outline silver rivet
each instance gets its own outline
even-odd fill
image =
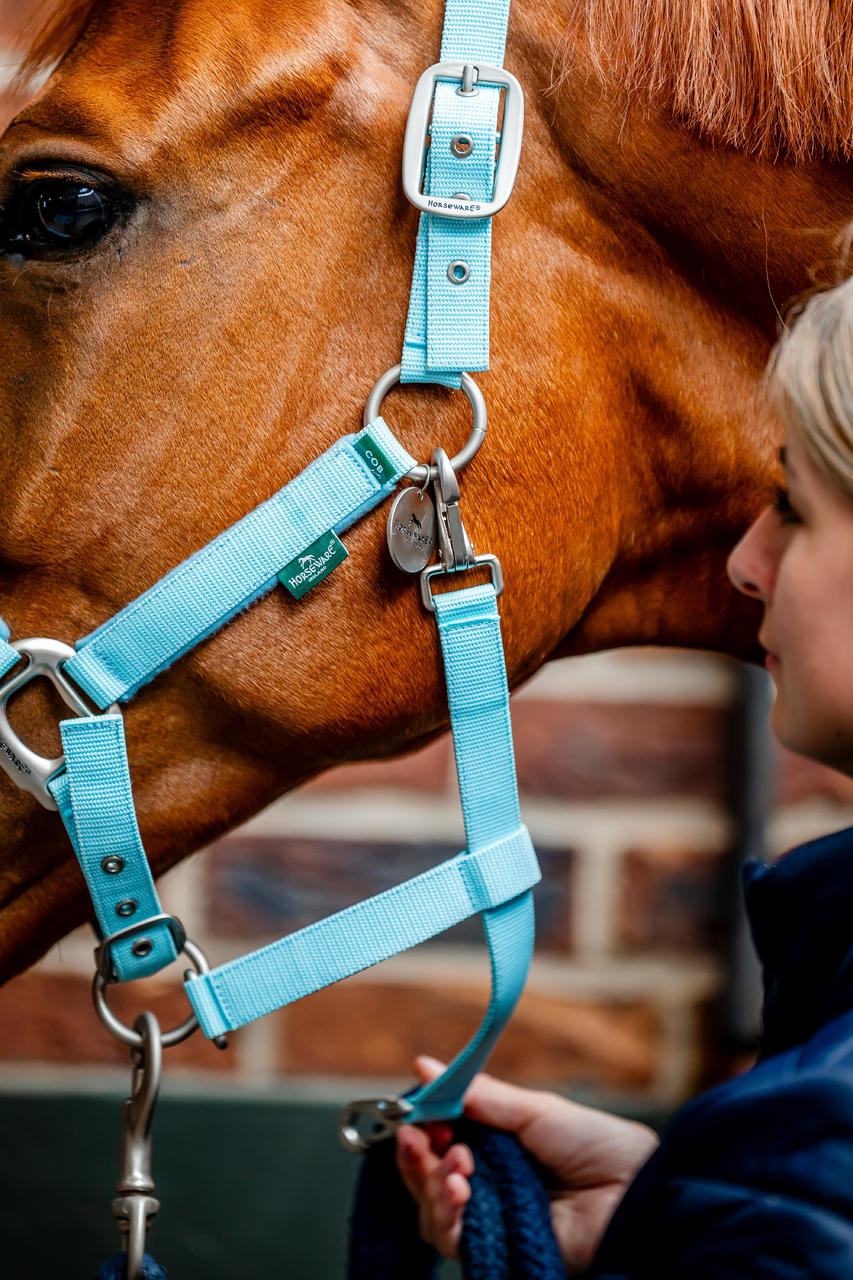
[[[142,938],[134,943],[131,948],[132,954],[138,958],[143,958],[151,953],[153,949],[153,944],[151,940],[147,938]]]
[[[121,917],[129,917],[137,911],[138,904],[136,900],[128,899],[118,903],[115,909],[117,914]]]
[[[447,276],[451,283],[456,284],[462,284],[466,282],[470,275],[470,268],[468,264],[461,260],[454,260],[449,265],[447,269]]]
[[[459,134],[452,137],[450,143],[450,148],[453,154],[458,158],[468,158],[473,154],[474,146],[473,140],[469,135]]]
[[[112,875],[117,874],[123,870],[125,863],[123,859],[116,855],[110,855],[103,859],[101,865],[103,871],[108,874]]]

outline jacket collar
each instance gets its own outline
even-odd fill
[[[743,870],[745,900],[754,942],[763,966],[765,991],[761,1056],[765,1057],[806,1041],[824,1024],[853,1007],[853,827],[798,847],[770,866],[754,860],[746,863]]]

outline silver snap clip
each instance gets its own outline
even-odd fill
[[[449,265],[447,269],[447,276],[451,283],[458,285],[464,284],[470,276],[470,266],[462,260],[454,260]]]
[[[452,137],[450,143],[451,152],[458,158],[468,158],[473,154],[474,148],[474,142],[470,135],[458,134]]]

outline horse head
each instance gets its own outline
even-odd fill
[[[400,192],[399,158],[413,79],[437,57],[442,12],[437,0],[412,9],[378,0],[220,0],[93,0],[64,6],[37,43],[35,57],[60,62],[0,143],[0,478],[0,610],[17,636],[46,635],[72,643],[285,483],[342,434],[356,429],[373,380],[400,358],[417,217]],[[495,225],[491,373],[481,379],[490,409],[489,442],[463,476],[464,517],[477,547],[500,556],[507,584],[502,609],[510,681],[517,684],[553,655],[631,643],[691,644],[750,654],[756,615],[734,598],[723,573],[726,552],[768,496],[776,427],[759,409],[758,386],[781,306],[807,286],[853,208],[850,171],[823,138],[808,160],[765,102],[768,138],[736,133],[737,105],[676,100],[677,70],[654,77],[679,40],[661,19],[657,45],[630,53],[636,92],[626,99],[617,48],[600,53],[602,12],[630,19],[632,0],[552,8],[536,0],[517,0],[506,59],[527,92],[526,145],[516,192]],[[437,636],[412,584],[386,558],[381,513],[349,532],[347,565],[300,601],[275,591],[147,687],[127,708],[127,737],[142,831],[153,866],[160,871],[298,783],[338,761],[392,754],[422,744],[446,724]],[[0,785],[2,973],[13,973],[84,916],[87,899],[56,817],[7,784]],[[382,412],[403,445],[424,460],[439,443],[454,453],[469,434],[464,399],[438,388],[409,387],[389,395]],[[57,713],[47,692],[31,685],[14,708],[23,735],[51,755]]]

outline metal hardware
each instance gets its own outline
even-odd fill
[[[479,91],[476,86],[478,74],[477,68],[471,64],[465,64],[463,68],[462,83],[460,87],[455,90],[458,96],[476,96]]]
[[[64,767],[64,755],[52,759],[41,756],[26,745],[10,725],[6,710],[9,700],[28,683],[39,677],[46,677],[54,685],[63,701],[74,715],[84,717],[100,714],[99,710],[90,705],[62,672],[62,664],[76,654],[73,648],[54,639],[36,637],[12,642],[11,647],[28,659],[27,666],[0,685],[0,766],[20,788],[35,796],[44,807],[55,811],[58,807],[46,784]],[[120,708],[114,703],[108,710],[109,714],[116,714]]]
[[[421,599],[428,612],[436,612],[430,583],[434,577],[467,571],[480,565],[488,566],[497,597],[502,593],[504,584],[501,565],[496,557],[488,554],[476,556],[470,539],[462,523],[459,505],[460,494],[458,482],[453,466],[443,449],[437,448],[433,454],[433,463],[436,471],[435,492],[439,554],[439,563],[423,569],[420,575]]]
[[[134,956],[138,958],[143,958],[150,954],[153,949],[153,942],[148,938],[142,938],[131,946],[131,951]]]
[[[451,572],[470,567],[474,560],[474,550],[463,524],[459,507],[460,493],[457,477],[445,451],[437,447],[433,453],[432,461],[438,472],[434,483],[437,518],[437,527],[440,563],[444,571]]]
[[[166,924],[171,932],[177,953],[181,953],[194,945],[188,942],[185,930],[180,920],[176,917],[165,913],[161,913],[134,923],[110,935],[99,943],[94,953],[97,972],[106,984],[114,983],[118,980],[113,968],[111,957],[111,947],[116,943],[149,931],[156,925]],[[207,968],[203,967],[198,972],[206,972]],[[125,1041],[132,1044],[136,1041]]]
[[[152,1194],[155,1186],[151,1173],[151,1129],[161,1076],[163,1040],[156,1017],[151,1012],[143,1012],[135,1021],[134,1030],[140,1041],[131,1051],[132,1074],[131,1093],[122,1103],[121,1169],[116,1188],[119,1194],[112,1202],[112,1211],[118,1222],[127,1254],[126,1280],[142,1280],[147,1228],[161,1206]]]
[[[389,511],[386,529],[387,544],[391,558],[397,567],[409,573],[420,573],[430,560],[435,546],[436,511],[432,499],[418,486],[404,487],[396,496]]]
[[[137,901],[132,899],[128,899],[118,903],[115,908],[116,914],[121,917],[129,917],[134,914],[138,907]]]
[[[470,276],[470,266],[462,260],[454,260],[448,265],[447,272],[447,276],[451,283],[458,285],[466,282]]]
[[[403,153],[403,187],[408,200],[422,211],[450,218],[465,219],[491,217],[503,207],[511,195],[517,173],[522,140],[524,108],[523,92],[517,79],[504,69],[484,64],[438,63],[426,70],[417,82],[409,111]],[[505,89],[504,115],[492,199],[462,201],[452,197],[429,196],[422,191],[434,87],[437,81],[460,82],[461,96],[466,96],[466,85],[472,85],[475,71],[479,88],[490,86]]]
[[[435,605],[430,585],[431,579],[436,576],[445,575],[475,568],[481,565],[488,567],[495,589],[496,596],[500,596],[504,588],[504,581],[500,562],[494,555],[488,554],[475,556],[470,565],[463,566],[461,570],[446,570],[443,565],[436,565],[430,566],[422,571],[420,579],[421,598],[425,608],[430,612],[435,612]]]
[[[469,135],[461,134],[457,134],[452,137],[450,143],[451,152],[458,158],[468,158],[474,153],[474,144],[473,140]]]
[[[124,869],[125,863],[123,859],[116,855],[109,855],[102,860],[101,865],[102,870],[107,874],[112,875],[118,874]]]
[[[114,1037],[132,1048],[137,1048],[142,1042],[139,1032],[121,1022],[109,1008],[106,999],[107,980],[99,968],[94,975],[92,991],[94,1005],[101,1022]],[[184,1022],[162,1033],[161,1040],[163,1047],[168,1048],[183,1042],[198,1028],[198,1019],[193,1011]],[[193,969],[185,971],[185,981],[210,971],[206,957],[199,947],[190,940],[185,939],[181,948],[193,964]],[[228,1047],[225,1035],[213,1038],[213,1043],[219,1048]],[[171,917],[153,917],[144,923],[146,927],[161,919],[175,919]],[[98,948],[97,957],[103,948]],[[114,935],[112,941],[120,935]]]
[[[478,451],[485,437],[487,426],[487,410],[483,393],[471,375],[463,372],[461,376],[461,388],[468,398],[472,408],[473,420],[472,430],[463,449],[450,460],[455,471],[460,471],[471,461]],[[401,365],[397,364],[379,378],[369,394],[363,415],[364,426],[368,426],[379,414],[383,399],[390,389],[400,381]],[[436,478],[437,472],[434,466],[422,463],[406,474],[415,484],[423,484]]]
[[[338,1134],[344,1149],[352,1153],[364,1152],[371,1146],[390,1137],[414,1110],[413,1105],[403,1098],[387,1097],[354,1101],[340,1111],[338,1117]],[[365,1132],[362,1128],[365,1124],[370,1126]]]

